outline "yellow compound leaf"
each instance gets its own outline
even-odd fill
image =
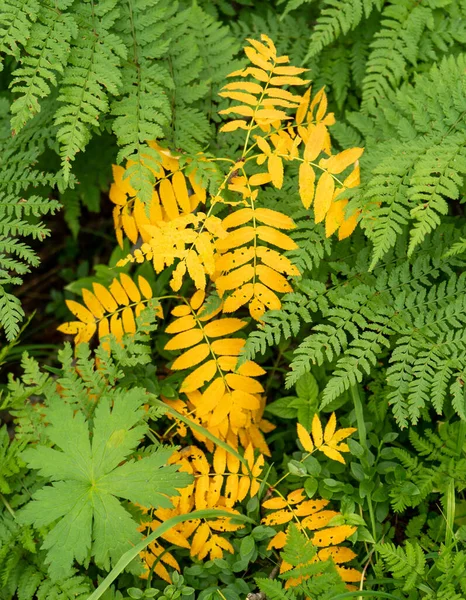
[[[274,498],[264,501],[262,504],[263,507],[267,509],[271,509],[275,510],[284,508],[287,506],[287,502],[285,499],[277,497],[278,498]]]
[[[338,154],[327,159],[325,163],[325,167],[330,173],[334,174],[338,174],[340,173],[360,158],[364,151],[363,148],[356,147],[349,149],[345,150]]]
[[[239,129],[247,130],[249,126],[247,122],[245,120],[239,119],[237,120],[233,120],[222,125],[220,129],[221,132],[231,132],[235,131]]]
[[[94,315],[86,308],[78,302],[71,300],[66,300],[66,304],[68,308],[81,322],[88,323],[94,323],[95,319]]]
[[[324,172],[319,179],[316,190],[314,206],[315,218],[315,222],[318,223],[324,219],[331,205],[335,186],[334,179],[330,173]]]
[[[297,77],[289,76],[279,76],[277,77],[272,77],[270,80],[270,84],[275,86],[292,85],[304,85],[310,83],[310,80],[305,80],[301,78]]]
[[[190,349],[185,352],[173,362],[172,366],[172,370],[178,370],[187,369],[192,367],[198,364],[202,361],[208,356],[210,351],[208,343],[202,343]]]
[[[216,243],[218,250],[222,252],[233,249],[237,247],[248,243],[254,239],[255,235],[255,231],[253,227],[249,226],[245,226],[235,230],[227,235],[226,238],[217,241]]]
[[[229,335],[238,331],[244,327],[247,323],[241,319],[235,318],[223,318],[211,322],[207,324],[204,328],[204,332],[207,337],[212,338],[224,336]]]
[[[299,423],[297,423],[297,430],[298,438],[302,445],[305,451],[312,453],[314,450],[314,445],[311,437],[305,428]]]
[[[129,305],[129,299],[124,289],[119,281],[115,277],[112,281],[109,287],[109,290],[119,305]]]
[[[284,214],[274,210],[265,208],[257,208],[254,214],[255,218],[266,225],[279,229],[294,229],[296,226],[293,220],[288,216]]]
[[[271,173],[259,173],[252,175],[249,179],[249,185],[253,186],[257,186],[266,184],[273,180],[270,174]]]
[[[119,308],[114,298],[110,293],[102,284],[95,282],[93,286],[94,293],[107,312],[113,313]]]
[[[300,197],[304,207],[307,209],[311,206],[314,198],[315,184],[315,172],[312,167],[308,162],[305,161],[300,164],[299,173],[299,191]]]
[[[301,525],[307,529],[313,530],[320,529],[328,525],[333,518],[340,514],[338,512],[330,510],[322,511],[307,516],[301,521]]]
[[[341,526],[331,527],[315,533],[312,539],[313,544],[318,547],[324,547],[339,544],[351,536],[357,530],[356,526],[342,525]]]
[[[263,265],[258,265],[256,269],[257,276],[261,282],[273,290],[282,293],[290,292],[294,290],[293,289],[287,280],[280,274],[271,268],[267,266]]]
[[[320,560],[325,561],[331,557],[336,564],[348,562],[356,558],[357,554],[347,547],[340,546],[338,547],[332,547],[324,548],[318,552],[318,556]]]
[[[83,300],[86,306],[97,319],[103,318],[105,312],[103,307],[99,301],[94,294],[85,288],[82,288],[82,294]]]
[[[226,382],[233,390],[237,390],[246,392],[254,394],[263,392],[264,390],[263,386],[259,382],[252,378],[237,374],[233,373],[228,373],[225,377]]]
[[[248,264],[232,271],[228,275],[220,276],[215,282],[218,290],[228,290],[237,289],[245,283],[253,278],[254,274],[254,269],[252,265]]]
[[[132,334],[136,332],[136,323],[134,317],[133,311],[131,307],[126,307],[122,312],[121,316],[123,328],[126,334]]]
[[[248,93],[237,91],[223,91],[219,93],[219,96],[242,102],[246,104],[254,106],[258,103],[258,99],[253,95]]]
[[[174,334],[189,330],[196,326],[196,318],[192,315],[186,315],[175,320],[171,323],[165,329],[166,333]]]
[[[131,278],[126,273],[120,273],[120,281],[127,295],[132,302],[140,302],[141,296],[138,288]]]
[[[177,350],[189,348],[197,344],[204,338],[203,331],[200,329],[193,329],[180,333],[176,335],[167,342],[164,349],[172,351]]]
[[[318,415],[315,413],[312,422],[312,434],[314,442],[318,449],[323,443],[323,434],[322,425]]]
[[[222,89],[237,90],[247,92],[254,94],[259,94],[263,92],[263,87],[256,83],[243,81],[237,81],[239,82],[234,82],[226,84]]]
[[[293,518],[293,514],[288,510],[280,510],[270,514],[263,518],[260,522],[268,526],[280,525],[286,523],[290,522]]]
[[[325,143],[326,139],[327,131],[326,126],[319,122],[316,126],[312,127],[311,131],[306,143],[304,153],[304,160],[311,162],[315,160],[324,148]]]
[[[214,377],[217,371],[216,361],[212,359],[213,360],[208,361],[196,369],[189,375],[184,380],[180,388],[180,392],[188,393],[197,390]]]
[[[202,523],[198,528],[192,540],[190,553],[193,557],[199,554],[199,553],[205,545],[209,537],[210,533],[210,529],[207,523]]]

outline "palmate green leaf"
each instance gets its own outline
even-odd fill
[[[153,507],[171,507],[170,496],[178,494],[177,489],[189,484],[192,476],[177,472],[177,466],[165,466],[173,450],[162,447],[140,460],[129,460],[120,465],[134,451],[147,430],[147,426],[142,420],[144,412],[142,405],[147,399],[143,389],[136,388],[129,391],[117,390],[111,397],[103,397],[96,408],[91,441],[87,423],[81,411],[74,414],[71,406],[61,403],[47,410],[47,435],[53,447],[42,446],[27,449],[22,456],[30,468],[37,469],[42,476],[52,481],[52,485],[45,486],[34,494],[32,500],[18,515],[20,522],[40,527],[53,525],[45,537],[43,548],[47,550],[50,575],[54,578],[63,578],[69,573],[74,560],[86,564],[92,556],[98,566],[107,570],[131,547],[138,543],[142,536],[137,530],[138,525],[118,500],[123,499]]]

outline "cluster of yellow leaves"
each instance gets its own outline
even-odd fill
[[[298,437],[305,451],[312,453],[316,450],[323,452],[328,458],[344,464],[345,462],[342,452],[349,452],[349,448],[347,444],[341,442],[355,432],[356,428],[344,428],[336,431],[336,416],[333,412],[324,430],[321,422],[317,414],[314,415],[311,429],[312,435],[298,422],[297,429]]]
[[[136,243],[140,235],[144,242],[150,242],[152,235],[147,227],[157,228],[162,223],[169,222],[182,215],[187,215],[193,212],[199,204],[205,202],[206,196],[205,189],[197,183],[194,169],[187,177],[180,168],[179,156],[174,155],[153,141],[148,144],[158,152],[161,158],[161,163],[153,173],[156,180],[151,200],[148,207],[141,201],[125,176],[125,167],[113,165],[113,172],[114,180],[109,193],[110,200],[115,204],[113,215],[116,235],[119,245],[123,247],[123,232],[132,243]],[[131,167],[134,161],[128,161],[126,169]]]
[[[173,454],[170,461],[179,465],[181,471],[191,473],[195,479],[191,485],[180,490],[180,495],[172,498],[173,508],[151,511],[151,520],[141,525],[140,531],[155,530],[166,520],[177,515],[188,514],[194,510],[217,508],[231,512],[233,516],[238,513],[233,507],[235,503],[244,500],[249,493],[250,498],[256,495],[259,489],[258,479],[263,468],[265,458],[261,455],[254,461],[254,450],[251,444],[245,451],[244,456],[250,470],[232,454],[220,447],[216,447],[211,464],[202,450],[195,446],[189,446]],[[167,543],[183,548],[189,549],[191,556],[201,560],[208,556],[211,560],[222,557],[224,551],[234,553],[233,546],[221,533],[235,531],[244,526],[232,523],[231,519],[223,517],[209,520],[195,519],[181,523],[161,536]],[[146,576],[158,556],[171,567],[179,570],[179,565],[171,553],[165,552],[163,546],[157,541],[147,547],[141,554],[147,568]],[[153,570],[166,581],[170,581],[169,573],[164,565],[158,562]]]
[[[265,454],[269,453],[262,431],[270,431],[273,425],[262,419],[265,401],[262,395],[264,388],[257,378],[266,372],[256,363],[249,360],[236,369],[238,356],[245,343],[245,337],[234,336],[248,324],[242,319],[221,316],[222,304],[213,312],[207,313],[204,303],[205,292],[198,290],[191,299],[173,309],[171,314],[176,317],[166,328],[166,332],[174,336],[165,345],[166,350],[182,352],[173,362],[170,368],[175,371],[187,371],[180,388],[180,392],[186,395],[188,407],[176,406],[177,410],[190,413],[202,426],[234,448],[238,449],[238,440],[245,449],[251,444]]]
[[[356,526],[344,525],[331,526],[335,517],[341,516],[339,512],[331,510],[324,510],[330,501],[322,499],[308,499],[303,488],[290,492],[287,497],[278,497],[267,500],[261,504],[264,509],[272,511],[261,520],[264,525],[273,526],[282,525],[294,521],[299,529],[305,533],[319,550],[314,560],[326,560],[331,557],[335,563],[338,571],[344,582],[355,582],[361,580],[361,573],[353,568],[347,568],[340,566],[354,559],[356,555],[350,548],[339,545],[356,532]],[[277,532],[270,542],[267,548],[281,550],[285,546],[288,529]],[[293,567],[283,560],[280,567],[281,574],[289,570]],[[285,587],[292,587],[298,585],[302,580],[289,579]]]
[[[83,287],[82,294],[83,304],[72,300],[66,300],[67,307],[78,320],[67,322],[58,327],[58,330],[66,334],[75,335],[75,343],[88,342],[97,331],[100,340],[111,333],[119,342],[124,334],[133,334],[136,330],[135,318],[142,312],[153,295],[151,286],[144,277],[138,276],[137,285],[129,275],[121,273],[119,278],[114,278],[108,288],[97,282],[92,283],[93,292]],[[159,305],[158,316],[163,316]]]

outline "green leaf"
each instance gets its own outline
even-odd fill
[[[317,382],[313,375],[310,373],[306,373],[296,382],[295,387],[297,395],[301,398],[310,401],[317,401],[319,390]]]
[[[277,400],[269,405],[266,405],[265,410],[266,413],[282,418],[289,419],[296,418],[298,410],[296,406],[293,405],[293,401],[298,400],[295,396],[287,396]]]
[[[26,450],[23,455],[29,467],[37,470],[53,483],[35,492],[31,501],[18,514],[18,521],[40,527],[55,523],[45,537],[43,548],[48,550],[47,557],[52,578],[64,578],[69,573],[74,560],[82,564],[94,557],[97,566],[107,570],[131,547],[137,544],[143,535],[137,531],[138,524],[121,504],[119,498],[147,506],[169,508],[171,504],[169,497],[178,494],[177,489],[189,484],[192,476],[177,472],[177,466],[165,466],[172,450],[161,448],[140,460],[128,459],[148,429],[142,420],[144,413],[142,405],[148,399],[141,387],[128,391],[116,390],[112,397],[103,397],[96,408],[91,441],[88,425],[81,411],[75,414],[72,407],[64,403],[49,408],[47,412],[48,427],[45,432],[54,448],[40,446]]]

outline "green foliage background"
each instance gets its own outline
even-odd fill
[[[264,328],[250,335],[244,356],[273,365],[270,388],[274,400],[267,412],[281,427],[274,440],[272,481],[289,469],[295,437],[287,423],[296,418],[307,427],[314,412],[338,409],[342,420],[358,427],[359,441],[352,441],[350,463],[344,471],[330,463],[293,473],[288,481],[340,503],[342,513],[362,518],[360,563],[367,568],[368,589],[390,593],[392,598],[459,600],[466,597],[464,511],[466,394],[466,224],[464,216],[464,179],[466,172],[466,3],[462,0],[298,0],[248,1],[201,0],[175,3],[168,0],[3,0],[0,7],[1,92],[0,97],[0,317],[5,343],[0,362],[11,356],[25,315],[17,292],[32,270],[38,268],[43,248],[56,243],[49,236],[51,224],[64,219],[79,249],[80,223],[92,213],[105,213],[112,164],[133,160],[129,178],[142,199],[149,200],[154,179],[149,167],[158,157],[146,142],[155,138],[195,159],[196,153],[234,156],[238,146],[236,134],[217,136],[224,101],[217,94],[226,74],[241,65],[243,39],[267,33],[293,63],[309,68],[314,91],[325,85],[337,122],[331,133],[341,147],[361,145],[367,148],[361,161],[361,186],[355,190],[348,210],[363,210],[358,231],[344,243],[325,238],[323,225],[315,225],[300,207],[294,185],[268,193],[267,205],[293,216],[298,226],[293,235],[301,248],[289,254],[304,274],[295,292],[285,296],[282,309],[266,315]],[[51,378],[30,358],[23,359],[24,379],[12,377],[1,408],[14,415],[17,430],[12,444],[4,426],[0,431],[0,578],[2,599],[86,598],[102,574],[105,559],[62,580],[48,581],[45,551],[38,548],[31,517],[19,523],[12,516],[40,486],[20,455],[29,442],[50,444],[28,397],[34,394],[51,402]],[[231,559],[187,567],[166,596],[193,595],[209,600],[220,587],[226,600],[235,600],[260,587],[270,600],[295,597],[276,580],[270,580],[265,548],[268,534],[258,528],[247,531],[254,543],[241,568]],[[88,364],[84,382],[69,384],[73,371],[70,349],[60,350],[61,367],[47,367],[68,384],[70,405],[80,406],[91,386],[132,388],[138,378],[154,394],[157,381],[149,366],[155,353],[147,339],[136,341],[106,366],[107,381],[97,381]],[[310,573],[309,583],[296,593],[321,600],[339,598],[341,584],[330,566],[325,573]],[[130,572],[105,598],[140,597]],[[290,565],[293,553],[313,552],[297,534],[289,541]],[[102,281],[110,277],[106,264],[96,270]],[[244,509],[251,516],[259,512],[254,503]],[[238,552],[247,547],[239,536],[235,542]],[[162,289],[167,283],[159,279],[152,284]],[[55,365],[52,351],[46,362]]]

